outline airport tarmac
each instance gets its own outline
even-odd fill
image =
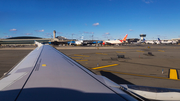
[[[169,70],[172,69],[176,69],[179,73],[180,71],[180,46],[178,45],[125,45],[127,46],[111,47],[56,47],[56,50],[57,49],[90,70],[96,74],[105,76],[115,82],[119,84],[129,84],[145,86],[159,87],[170,88],[180,89],[180,79],[169,79]],[[1,76],[10,69],[21,60],[31,51],[35,48],[25,48],[25,47],[20,49],[18,48],[11,48],[13,49],[6,48],[0,49],[0,74]],[[118,54],[120,56],[124,55],[124,58],[118,58]],[[148,52],[152,52],[150,53],[148,55]]]

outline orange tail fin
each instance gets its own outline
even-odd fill
[[[124,40],[125,42],[128,35],[127,33],[123,39],[123,42]]]

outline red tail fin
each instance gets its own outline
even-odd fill
[[[127,33],[123,39],[123,42],[124,40],[125,42],[128,35]]]
[[[104,40],[102,44],[105,45],[105,41]]]

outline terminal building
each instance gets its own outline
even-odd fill
[[[170,39],[177,42],[180,43],[180,38],[172,38],[174,39]]]
[[[26,36],[20,36],[18,37],[13,37],[5,39],[0,39],[0,45],[33,45],[35,40],[36,41],[37,41],[41,43],[45,43],[58,44],[64,44],[68,42],[68,41],[72,41],[61,36],[59,36],[55,38],[51,39],[53,38],[42,38],[38,37]]]
[[[6,44],[5,45],[15,44],[19,44],[24,45],[24,44],[29,45],[27,44],[31,45],[29,44],[34,44],[34,41],[37,41],[43,43],[48,43],[51,39],[50,38],[48,39],[38,37],[26,36],[21,36],[17,37],[13,37],[5,39],[0,39],[0,44],[2,45]]]
[[[0,39],[0,45],[30,45],[34,44],[34,41],[37,41],[41,43],[49,43],[57,45],[60,44],[65,44],[70,41],[73,41],[70,39],[68,39],[64,37],[60,36],[57,36],[56,38],[56,32],[54,29],[53,34],[53,38],[44,38],[29,36],[23,36],[13,37],[5,39]]]

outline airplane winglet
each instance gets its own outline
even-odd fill
[[[35,41],[34,41],[37,46],[39,47],[43,46],[43,44],[39,42]]]

